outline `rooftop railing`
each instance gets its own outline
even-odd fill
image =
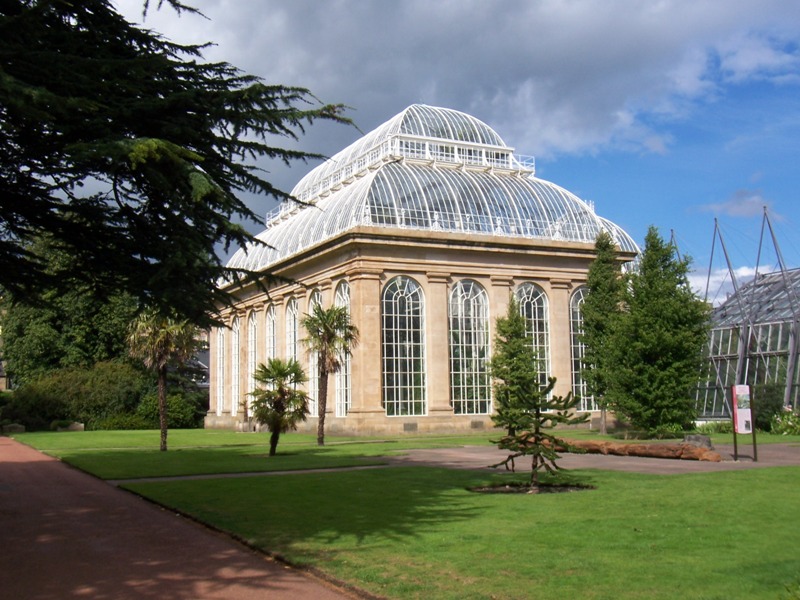
[[[478,170],[496,170],[528,175],[535,174],[535,160],[534,156],[514,155],[513,149],[410,136],[394,136],[379,143],[318,181],[310,182],[296,197],[299,202],[284,202],[266,215],[265,222],[267,227],[288,217],[303,208],[303,203],[312,204],[319,198],[325,196],[380,165],[395,160],[406,160],[425,162],[438,165],[448,165]]]

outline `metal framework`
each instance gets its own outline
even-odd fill
[[[319,354],[316,352],[308,352],[309,363],[308,370],[308,382],[309,414],[312,416],[319,416],[319,380],[318,376],[319,360]],[[316,289],[312,291],[308,304],[308,314],[312,314],[315,306],[321,306],[322,302],[322,296],[320,291]]]
[[[219,417],[223,414],[225,393],[225,380],[224,376],[225,370],[225,333],[223,328],[217,328],[217,338],[216,369],[217,373],[216,388],[216,393],[217,401],[216,412]]]
[[[387,416],[423,416],[427,414],[427,398],[425,344],[425,301],[422,290],[418,283],[412,279],[404,276],[398,276],[387,283],[382,294],[382,320],[383,402]]]
[[[255,391],[256,386],[255,374],[257,363],[258,325],[255,310],[248,315],[247,328],[247,377],[248,387],[245,402],[248,412],[252,401],[251,393]]]
[[[291,359],[298,360],[298,327],[299,311],[298,302],[295,298],[291,298],[287,303],[285,324],[286,330],[286,355],[287,359]]]
[[[265,355],[266,361],[277,357],[276,312],[274,305],[269,305],[266,310],[265,319]]]
[[[286,202],[267,218],[267,229],[257,237],[264,243],[251,245],[238,251],[229,262],[229,267],[259,270],[358,226],[413,229],[593,243],[599,231],[608,231],[623,251],[639,252],[632,238],[615,224],[595,214],[594,207],[561,187],[535,177],[532,159],[518,159],[496,132],[476,118],[454,110],[418,105],[413,105],[314,169],[299,182],[291,194],[303,203]]]
[[[349,352],[339,356],[340,368],[335,375],[335,413],[337,417],[342,417],[347,416],[351,406],[352,362],[352,357]],[[350,287],[348,282],[343,280],[336,287],[334,302],[335,306],[345,308],[350,314]]]
[[[796,304],[800,289],[800,269],[760,275],[740,288],[712,313],[714,326],[711,331],[707,350],[709,358],[703,384],[698,388],[697,399],[698,412],[701,418],[718,418],[730,416],[725,393],[732,385],[744,383],[755,386],[754,395],[782,395],[784,405],[797,409],[800,392],[800,369],[798,365],[798,322]]]
[[[474,280],[463,280],[456,283],[451,290],[449,304],[450,394],[454,414],[490,414],[492,410],[490,379],[488,369],[488,362],[490,357],[489,308],[488,296],[485,289]]]
[[[231,331],[231,415],[237,414],[239,410],[240,388],[239,377],[240,379],[240,321],[237,316],[232,322]]]
[[[600,410],[593,396],[588,394],[587,386],[582,374],[584,367],[585,346],[582,340],[582,329],[583,321],[581,308],[589,289],[584,285],[575,290],[570,299],[570,322],[572,373],[572,388],[573,394],[579,397],[578,411],[595,411]]]
[[[547,296],[542,288],[533,283],[525,282],[518,287],[515,293],[520,312],[526,320],[526,332],[530,339],[531,344],[537,356],[540,385],[547,385],[551,373],[550,360],[549,315]]]

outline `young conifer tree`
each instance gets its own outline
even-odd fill
[[[492,419],[496,425],[506,430],[506,435],[495,441],[500,449],[507,450],[511,453],[507,458],[494,466],[504,465],[513,471],[515,459],[524,456],[531,456],[531,475],[529,484],[532,489],[539,485],[539,474],[543,469],[552,474],[559,468],[556,463],[559,456],[555,449],[569,447],[568,443],[549,432],[558,425],[571,425],[585,422],[588,416],[575,414],[578,398],[569,393],[566,397],[553,396],[552,391],[556,382],[555,377],[550,377],[547,385],[542,386],[539,381],[536,353],[526,334],[525,319],[520,313],[518,304],[512,296],[505,317],[498,318],[496,325],[495,352],[491,362],[491,370],[495,383],[496,412]]]
[[[588,395],[593,397],[601,411],[600,426],[600,433],[605,435],[607,426],[606,421],[608,403],[606,397],[608,370],[605,364],[608,356],[611,330],[620,313],[623,294],[623,282],[617,249],[612,238],[608,232],[603,231],[597,237],[595,243],[596,259],[591,263],[587,277],[588,293],[580,307],[582,320],[581,340],[584,346],[584,354],[581,375],[586,385]]]
[[[695,295],[688,282],[690,259],[678,257],[673,246],[663,240],[654,227],[649,228],[638,271],[632,274],[624,291],[625,308],[613,328],[608,347],[608,359],[605,363],[607,394],[612,408],[638,429],[655,433],[684,430],[692,427],[696,416],[694,393],[703,361],[703,347],[707,340],[709,323],[709,306]]]

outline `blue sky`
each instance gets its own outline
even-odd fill
[[[708,269],[712,269],[711,298],[721,299],[725,267],[717,239],[714,263],[710,262],[716,217],[737,273],[753,276],[765,205],[785,260],[789,267],[800,267],[800,3],[796,0],[252,0],[187,0],[206,14],[207,19],[151,7],[144,24],[178,42],[214,42],[205,58],[229,62],[267,82],[307,87],[325,102],[346,103],[357,126],[367,132],[415,102],[454,108],[474,115],[492,126],[518,153],[537,156],[537,174],[594,203],[598,213],[621,225],[641,244],[649,225],[655,225],[666,239],[674,233],[681,252],[693,256],[695,287],[705,289]],[[361,136],[353,127],[314,125],[298,144],[303,149],[331,155]],[[269,165],[275,182],[288,191],[312,166],[299,164],[290,169]],[[141,0],[118,0],[117,5],[130,20],[141,21]],[[774,268],[778,262],[771,242],[762,249],[761,270]],[[264,197],[248,199],[258,213],[266,213],[275,203]]]

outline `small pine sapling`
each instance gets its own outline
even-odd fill
[[[569,443],[549,432],[559,425],[574,425],[586,422],[588,415],[575,413],[579,398],[570,392],[567,396],[550,396],[557,379],[550,376],[547,386],[530,386],[524,394],[517,396],[513,402],[499,408],[493,418],[494,423],[510,432],[498,440],[492,441],[501,449],[511,452],[507,458],[492,466],[497,467],[503,465],[511,471],[515,471],[515,459],[526,456],[531,456],[531,475],[529,485],[532,490],[539,485],[539,472],[544,470],[553,475],[559,468],[556,462],[560,457],[557,453],[558,449],[570,449]]]

